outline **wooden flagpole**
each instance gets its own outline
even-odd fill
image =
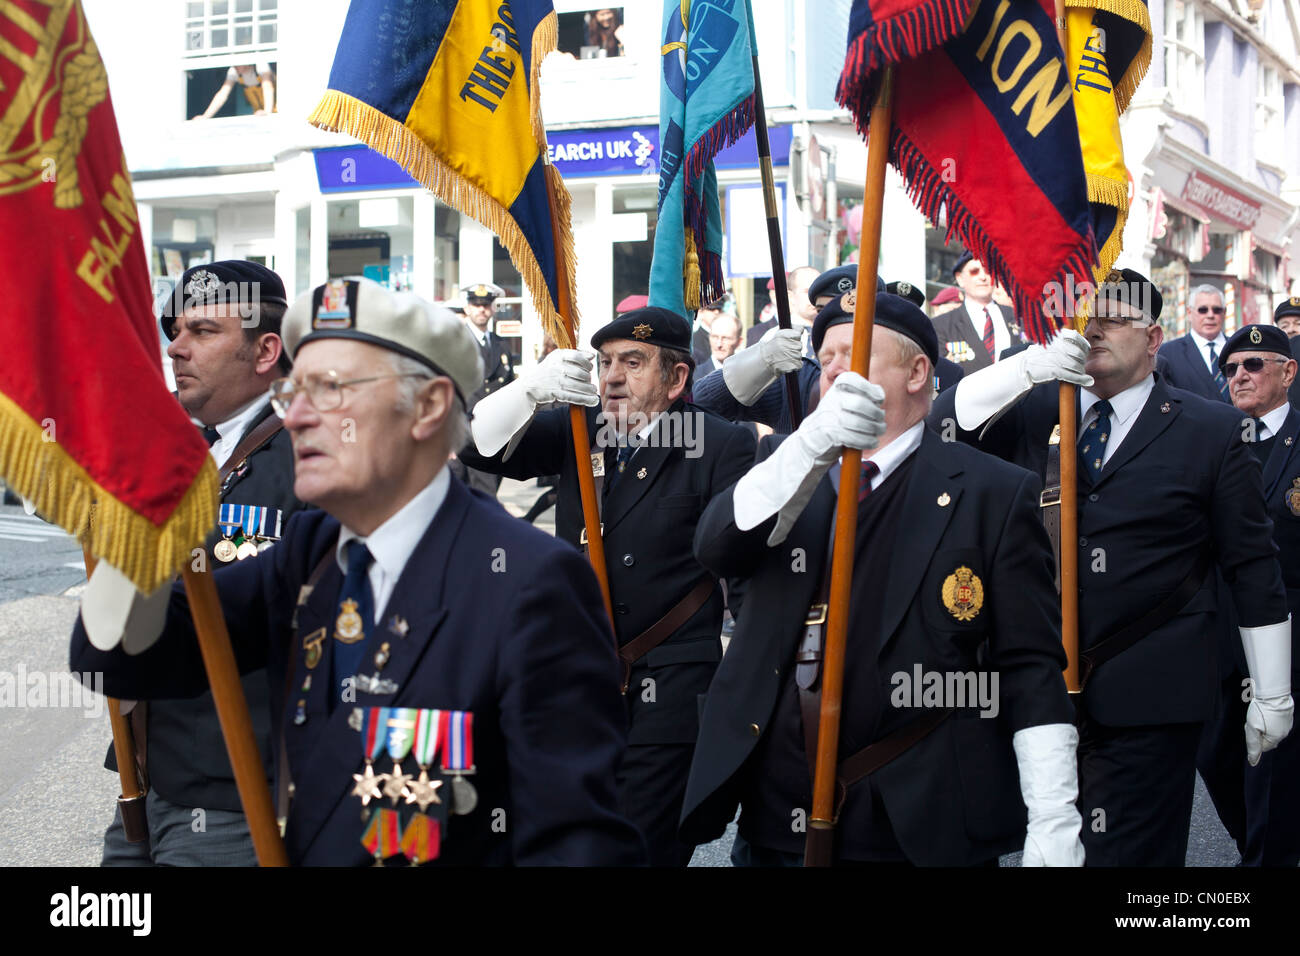
[[[587,424],[585,406],[570,405],[570,417],[580,494],[590,562],[598,580],[611,629],[615,626],[603,541],[603,530],[601,526],[591,461],[591,444]],[[555,190],[557,177],[546,175],[556,266],[558,298],[558,311],[565,322],[573,348],[577,348],[577,324],[573,319],[572,292],[567,281],[567,263],[565,259],[565,246],[559,233],[555,212],[558,206]]]
[[[1067,660],[1065,679],[1068,692],[1079,693],[1078,598],[1077,450],[1076,386],[1060,381],[1058,402],[1060,451],[1060,542],[1059,553],[1061,620],[1061,637]],[[1064,60],[1068,70],[1067,36],[1064,0],[1055,0],[1055,22]]]
[[[260,866],[288,866],[287,854],[279,831],[260,753],[255,738],[232,647],[211,573],[194,571],[187,564],[182,572],[199,645],[238,790]]]
[[[826,640],[823,656],[821,705],[814,778],[813,807],[806,839],[805,866],[829,866],[833,863],[835,798],[845,654],[857,525],[861,451],[846,448],[841,457],[840,480],[832,560]],[[883,195],[892,124],[893,67],[884,69],[871,111],[866,178],[864,189],[864,208],[854,310],[851,370],[868,377],[883,215]]]
[[[763,192],[770,255],[779,327],[786,330],[792,328],[783,249],[770,146],[761,83],[758,55],[756,50],[752,57],[755,109],[755,132]],[[793,429],[800,425],[803,415],[797,372],[789,372],[784,375],[787,400]]]

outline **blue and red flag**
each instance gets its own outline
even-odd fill
[[[1027,337],[1042,343],[1056,331],[1056,322],[1043,314],[1043,300],[1054,288],[1070,286],[1067,276],[1090,277],[1097,253],[1069,74],[1055,29],[1052,0],[855,0],[850,17],[848,48],[836,98],[854,114],[860,132],[867,133],[871,104],[884,66],[895,66],[891,160],[902,174],[915,204],[935,224],[945,217],[949,236],[956,235],[1011,294]]]
[[[754,123],[755,90],[753,74],[754,30],[749,0],[664,0],[660,118],[661,158],[658,199],[658,217],[649,284],[649,303],[685,315],[726,292],[721,260],[722,230],[713,158],[719,151],[737,141]]]
[[[321,128],[348,133],[395,161],[441,200],[496,232],[523,277],[546,330],[563,348],[572,345],[566,323],[558,315],[561,276],[557,268],[556,243],[563,249],[567,288],[572,289],[574,263],[568,193],[557,170],[546,163],[546,138],[541,116],[539,72],[542,59],[556,47],[557,19],[550,0],[450,0],[416,3],[409,0],[351,0],[325,94],[308,121]],[[553,212],[548,194],[548,179],[557,204]]]

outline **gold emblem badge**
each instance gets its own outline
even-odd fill
[[[1118,283],[1123,281],[1123,275],[1119,270],[1111,269],[1108,273],[1105,282],[1110,283]]]
[[[856,290],[854,289],[844,294],[841,298],[841,308],[846,312],[853,312],[856,304]]]
[[[653,330],[650,325],[643,323],[634,327],[633,332],[634,337],[639,340],[645,340],[653,334]]]
[[[640,479],[644,479],[647,475],[647,469],[643,466],[637,473],[636,477],[640,480]]]
[[[1252,344],[1260,344],[1262,341],[1262,335],[1260,331],[1257,327],[1252,327],[1249,332],[1249,339]]]
[[[1292,297],[1288,300],[1290,306],[1296,307],[1300,307],[1300,297]]]
[[[322,645],[325,635],[325,628],[320,628],[305,637],[303,643],[305,651],[305,666],[310,670],[315,668],[320,662],[322,651]]]
[[[945,579],[942,588],[942,601],[949,612],[957,621],[967,622],[973,620],[982,608],[984,596],[983,586],[979,577],[966,566],[960,566]]]
[[[214,556],[224,563],[228,563],[236,559],[238,550],[233,541],[228,538],[224,538],[213,546],[213,552]]]
[[[342,609],[336,620],[335,638],[346,644],[350,644],[360,640],[364,633],[362,619],[357,610],[357,602],[350,598],[343,601],[341,607]]]
[[[1300,478],[1293,479],[1293,487],[1286,492],[1285,500],[1288,507],[1294,515],[1300,516]]]

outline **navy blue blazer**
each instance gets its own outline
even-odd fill
[[[1300,688],[1300,411],[1292,406],[1263,466],[1263,487],[1265,504],[1273,524],[1273,538],[1279,549],[1279,559],[1292,621],[1292,688]]]
[[[1204,356],[1199,351],[1196,339],[1190,333],[1164,343],[1157,354],[1168,362],[1163,372],[1168,384],[1212,401],[1230,404],[1230,400],[1221,393],[1210,372]]]
[[[595,578],[576,550],[508,515],[496,503],[452,478],[445,500],[417,545],[363,652],[362,673],[373,670],[374,650],[386,641],[392,654],[379,675],[398,685],[392,694],[357,692],[356,707],[391,706],[472,711],[478,806],[469,815],[452,817],[443,832],[440,864],[638,864],[645,858],[640,836],[618,811],[614,772],[625,745],[626,720],[617,685],[621,676]],[[319,510],[295,515],[279,544],[256,557],[217,570],[214,576],[241,672],[267,667],[294,790],[285,839],[292,864],[344,866],[373,862],[360,842],[363,826],[360,799],[351,795],[353,776],[364,768],[359,734],[349,723],[354,705],[341,702],[329,713],[331,638],[325,636],[321,658],[309,669],[304,644],[320,627],[332,635],[343,575],[334,559],[307,596],[300,591],[321,558],[336,545],[340,523]],[[208,686],[182,586],[172,592],[165,633],[153,647],[136,657],[92,648],[79,618],[72,637],[71,664],[73,672],[103,672],[106,694],[134,699],[194,696]],[[306,721],[293,721],[299,699]]]
[[[904,516],[887,580],[874,593],[853,597],[884,603],[878,635],[849,634],[849,641],[878,639],[879,688],[844,686],[845,694],[890,694],[892,673],[912,673],[914,667],[945,673],[998,672],[999,715],[994,720],[963,710],[870,778],[880,792],[899,843],[911,862],[918,865],[970,865],[1023,846],[1025,819],[1011,737],[1019,728],[1074,720],[1061,671],[1065,667],[1047,536],[1037,518],[1040,484],[1031,473],[960,445],[948,444],[927,428],[915,457],[902,505]],[[734,486],[710,504],[695,534],[698,559],[717,574],[746,578],[750,593],[732,641],[708,692],[682,814],[682,837],[697,844],[720,836],[734,816],[749,760],[770,723],[802,636],[806,613],[818,593],[835,514],[836,494],[825,477],[784,541],[777,547],[766,546],[775,518],[743,533],[734,525]],[[943,602],[944,582],[961,566],[974,571],[982,585],[982,605],[970,620],[960,620]],[[917,712],[886,706],[877,739],[917,719]],[[770,436],[759,444],[760,459],[776,449],[781,436]],[[791,555],[805,555],[806,570]]]
[[[1262,493],[1259,464],[1242,440],[1241,414],[1231,407],[1170,387],[1157,375],[1151,394],[1125,438],[1094,482],[1079,469],[1078,512],[1079,631],[1081,649],[1092,647],[1147,612],[1178,587],[1200,560],[1222,572],[1241,622],[1248,627],[1273,624],[1287,617],[1285,594]],[[1205,721],[1215,710],[1218,672],[1215,623],[1214,574],[1175,617],[1096,670],[1083,695],[1091,716],[1112,727]],[[984,433],[956,431],[962,440],[1044,475],[1050,434],[1058,421],[1058,386],[1055,382],[1039,385]],[[936,402],[930,419],[934,428],[955,427],[954,395],[944,394]]]

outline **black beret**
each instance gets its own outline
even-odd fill
[[[954,277],[970,262],[975,258],[969,250],[963,250],[953,267],[952,273]]]
[[[885,289],[889,294],[900,296],[910,301],[919,308],[923,307],[926,299],[924,292],[919,288],[906,281],[896,281],[888,283]]]
[[[858,264],[852,263],[823,272],[810,284],[808,291],[809,303],[815,305],[818,298],[824,295],[840,296],[856,287],[858,272]],[[883,280],[877,275],[877,292],[885,291]]]
[[[890,329],[916,342],[933,366],[938,363],[938,342],[933,323],[929,317],[909,301],[899,296],[880,292],[876,297],[875,325]],[[819,351],[826,332],[831,326],[853,322],[854,295],[850,293],[835,299],[825,305],[815,319],[812,330],[812,342],[814,351]]]
[[[686,354],[690,365],[694,369],[694,359],[690,357],[692,350],[692,323],[685,318],[670,310],[659,307],[645,307],[622,314],[598,330],[590,339],[591,347],[598,349],[604,342],[616,339],[626,339],[678,350]]]
[[[1300,316],[1300,297],[1290,297],[1277,306],[1273,315],[1273,322],[1277,323],[1282,317],[1291,315]]]
[[[224,260],[193,267],[185,271],[169,296],[163,303],[160,319],[163,330],[169,340],[175,338],[175,317],[189,308],[212,304],[252,305],[266,303],[288,306],[284,284],[277,274],[261,264],[247,260]]]
[[[1154,321],[1159,319],[1162,310],[1163,298],[1157,287],[1144,276],[1134,270],[1128,268],[1120,270],[1111,269],[1098,291],[1097,297],[1100,302],[1121,302],[1143,313]]]
[[[1273,325],[1250,324],[1241,328],[1228,338],[1218,358],[1219,367],[1221,371],[1230,355],[1235,351],[1258,351],[1273,352],[1284,356],[1289,359],[1293,357],[1289,338],[1282,330]]]

